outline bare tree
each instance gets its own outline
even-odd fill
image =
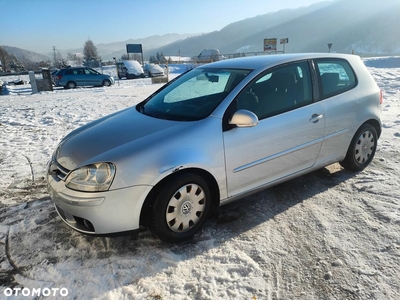
[[[98,63],[100,60],[101,59],[98,54],[97,49],[92,40],[90,39],[88,39],[85,43],[83,51],[83,53],[86,66],[92,63]]]
[[[74,54],[70,52],[68,53],[67,54],[67,60],[70,61],[74,62],[75,66],[79,66],[82,65],[82,56],[80,55]]]

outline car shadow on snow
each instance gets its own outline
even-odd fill
[[[228,231],[232,237],[239,235],[271,219],[289,209],[323,192],[340,184],[357,175],[357,173],[351,172],[344,169],[338,164],[334,164],[288,181],[282,183],[221,207],[219,209],[214,222],[220,227],[227,228],[232,227]]]
[[[240,235],[267,221],[310,198],[342,183],[357,174],[343,169],[337,164],[324,168],[265,190],[219,208],[217,213],[210,216],[203,228],[192,240],[179,244],[167,244],[152,236],[147,229],[137,235],[116,237],[95,237],[78,233],[66,226],[58,216],[50,199],[46,197],[11,207],[0,209],[0,245],[3,258],[0,271],[0,285],[4,287],[21,286],[21,276],[24,282],[45,282],[56,287],[66,285],[72,288],[79,283],[80,276],[97,277],[93,282],[110,281],[102,278],[114,278],[114,284],[101,284],[97,287],[99,296],[117,287],[138,281],[145,276],[152,276],[182,261],[188,260]]]

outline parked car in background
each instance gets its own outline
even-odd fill
[[[144,72],[144,74],[148,77],[153,77],[164,76],[164,71],[162,67],[156,64],[152,63],[147,63],[149,64],[145,64],[143,68]]]
[[[181,242],[193,236],[201,227],[211,209],[238,199],[250,194],[337,162],[348,170],[359,171],[367,167],[374,156],[381,131],[381,114],[382,94],[360,57],[352,55],[330,54],[283,54],[240,58],[220,61],[198,67],[181,75],[135,106],[114,113],[75,130],[62,139],[56,149],[47,169],[48,190],[58,213],[67,225],[83,233],[98,235],[137,230],[142,226],[148,226],[154,235],[167,242]]]
[[[85,67],[70,67],[61,69],[55,73],[52,77],[55,86],[61,86],[65,88],[74,88],[78,86],[111,86],[114,82],[114,78],[108,75],[100,73],[93,69]]]
[[[50,76],[51,76],[52,84],[55,85],[55,75],[58,73],[59,69],[55,69],[51,71]]]
[[[134,60],[122,60],[122,61],[116,63],[117,68],[118,78],[120,79],[124,77],[128,79],[143,78],[145,77],[145,75],[142,67],[138,61]]]
[[[223,58],[221,55],[219,50],[217,49],[205,49],[201,51],[196,60],[198,61],[196,62],[204,62],[202,63],[218,61],[222,59]]]

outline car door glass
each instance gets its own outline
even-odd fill
[[[356,78],[354,73],[348,62],[344,60],[335,59],[329,60],[325,59],[317,61],[317,66],[319,73],[320,77],[321,93],[323,99],[342,93],[351,89],[356,86]]]
[[[85,69],[85,73],[89,75],[97,75],[98,73],[98,72],[92,69]]]
[[[247,109],[255,113],[260,120],[278,114],[312,103],[312,92],[310,70],[309,65],[307,61],[303,61],[274,68],[269,70],[255,79],[237,98],[237,103],[238,109]]]

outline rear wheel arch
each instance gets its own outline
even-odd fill
[[[369,120],[361,125],[357,130],[353,137],[351,142],[348,148],[345,158],[339,162],[341,166],[348,170],[355,171],[361,171],[370,164],[375,154],[377,147],[377,142],[381,131],[379,122],[373,120]]]
[[[380,137],[382,130],[381,126],[379,122],[380,121],[374,120],[376,119],[372,119],[367,121],[362,125],[367,124],[369,124],[373,126],[375,128],[378,138]]]
[[[68,81],[66,85],[66,87],[67,89],[76,88],[77,85],[76,82],[72,81]]]

